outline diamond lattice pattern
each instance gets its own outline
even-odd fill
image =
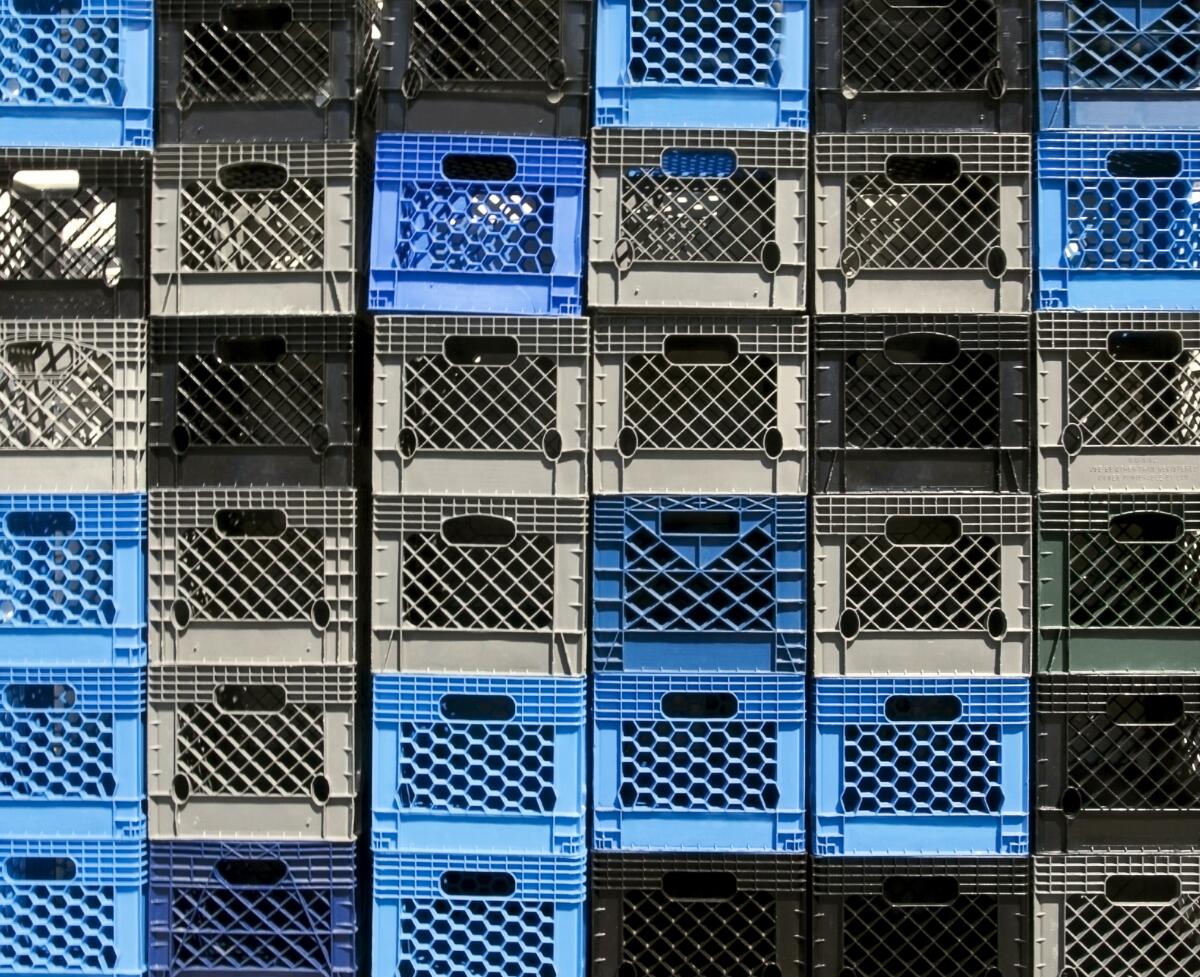
[[[51,339],[9,343],[0,352],[0,446],[57,450],[62,449],[113,446],[113,409],[112,358],[93,348]]]
[[[330,98],[330,24],[293,20],[279,30],[259,31],[231,30],[218,23],[199,23],[188,26],[184,31],[180,83],[177,97],[180,103],[299,101],[322,103]]]
[[[1172,361],[1118,361],[1105,351],[1075,351],[1069,354],[1068,379],[1069,421],[1081,426],[1088,444],[1111,446],[1192,446],[1200,444],[1200,352],[1184,352]]]
[[[116,257],[117,233],[117,207],[115,194],[110,191],[81,188],[67,196],[42,196],[27,198],[0,188],[0,280],[103,280],[117,275],[119,268]]]
[[[1066,6],[1069,85],[1074,88],[1192,91],[1200,86],[1200,7],[1192,0],[1169,4],[1161,1],[1123,5],[1122,10],[1101,0],[1068,0]],[[1130,20],[1127,13],[1146,9],[1145,22],[1138,24]]]
[[[425,85],[434,90],[446,90],[458,84],[477,82],[547,82],[552,65],[562,59],[560,39],[561,29],[559,0],[529,0],[516,4],[501,0],[414,0],[412,17],[412,33],[408,57],[409,69],[417,73]]]
[[[1142,532],[1135,519],[1114,521],[1111,532],[1075,532],[1069,536],[1069,621],[1074,627],[1200,627],[1200,533],[1186,532],[1179,541],[1168,543],[1139,543]]]
[[[1073,968],[1081,975],[1102,973],[1112,977],[1191,977],[1200,971],[1200,937],[1195,922],[1200,916],[1200,899],[1190,896],[1181,898],[1167,906],[1116,904],[1101,896],[1067,896],[1064,917],[1065,940],[1063,966]]]

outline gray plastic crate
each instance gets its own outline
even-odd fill
[[[353,314],[358,300],[356,257],[365,222],[360,204],[359,154],[354,142],[318,144],[250,144],[160,147],[153,156],[152,211],[150,314],[164,316],[251,314]]]
[[[587,494],[588,397],[588,320],[571,317],[412,316],[375,318],[374,439],[374,491],[381,494],[470,494],[484,490],[500,494],[582,496]]]
[[[746,315],[634,315],[597,316],[593,324],[593,481],[596,494],[659,493],[806,494],[807,488],[808,319],[801,317]]]
[[[806,131],[781,130],[596,129],[591,137],[588,299],[592,306],[631,308],[720,308],[750,310],[804,310],[805,302],[807,224],[808,138]]]
[[[588,508],[585,498],[450,496],[376,496],[374,500],[372,562],[372,668],[387,671],[582,674],[586,663],[585,597]]]
[[[1034,858],[1034,929],[1035,977],[1195,977],[1200,971],[1200,851],[1183,854],[1150,854],[1118,853]]]
[[[355,662],[356,554],[356,493],[352,490],[262,489],[153,490],[149,499],[150,661],[184,664],[246,663],[347,664]]]
[[[146,484],[146,323],[140,320],[0,320],[0,492],[142,492]]]
[[[339,841],[355,839],[358,825],[355,799],[359,784],[355,718],[356,671],[352,666],[151,666],[149,670],[147,734],[148,758],[149,831],[151,839],[301,839]]]
[[[818,314],[930,312],[1020,313],[1029,310],[1030,282],[1031,137],[1024,135],[879,134],[875,135],[823,135],[815,138],[816,310]]]
[[[813,561],[815,579],[814,626],[816,640],[815,669],[817,675],[889,675],[914,674],[983,675],[1029,675],[1031,666],[1033,581],[1032,506],[1028,496],[940,495],[816,496]]]
[[[1194,490],[1200,487],[1200,313],[1144,312],[1044,312],[1037,315],[1038,353],[1038,446],[1041,489],[1048,490]]]

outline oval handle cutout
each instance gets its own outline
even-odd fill
[[[267,684],[234,684],[230,683],[217,686],[214,697],[216,703],[223,711],[231,713],[268,713],[279,712],[285,707],[287,699],[285,690],[281,685]]]
[[[1183,698],[1176,694],[1126,694],[1109,697],[1106,706],[1106,718],[1115,725],[1125,727],[1162,726],[1172,726],[1181,723],[1185,716],[1185,708]]]
[[[987,73],[985,77],[985,90],[989,98],[999,101],[1008,91],[1008,80],[1005,70],[998,66],[993,66]]]
[[[1106,161],[1107,169],[1110,175],[1117,178],[1150,179],[1172,178],[1178,176],[1182,170],[1182,158],[1178,152],[1167,150],[1114,150],[1108,154]]]
[[[883,879],[882,892],[885,899],[890,905],[897,907],[948,906],[958,898],[959,892],[958,880],[951,876],[916,877],[908,876],[890,876]]]
[[[447,543],[457,546],[478,546],[497,547],[511,544],[516,539],[516,527],[514,522],[503,517],[486,514],[469,514],[449,518],[442,522],[442,534]]]
[[[517,175],[517,161],[511,155],[481,154],[449,153],[442,158],[442,173],[448,180],[487,183],[506,183],[512,181]]]
[[[1078,789],[1074,787],[1067,787],[1062,791],[1059,804],[1060,809],[1065,816],[1070,817],[1078,816],[1082,812],[1083,806],[1083,800],[1082,795]]]
[[[1110,518],[1108,531],[1111,538],[1118,543],[1136,545],[1162,545],[1179,541],[1184,535],[1184,522],[1179,516],[1169,513],[1157,511],[1124,512]]]
[[[771,460],[778,460],[782,455],[784,448],[784,441],[782,431],[773,427],[768,429],[764,432],[762,445],[764,454]]]
[[[632,458],[637,452],[639,445],[639,437],[635,428],[627,426],[621,426],[617,434],[617,449],[620,456],[627,460]]]
[[[222,27],[230,31],[241,33],[262,33],[283,31],[293,22],[293,12],[289,3],[227,3],[221,7],[220,20]]]
[[[986,617],[986,630],[990,637],[995,640],[1001,640],[1007,635],[1007,616],[1005,612],[998,608],[993,608],[988,613]]]
[[[662,513],[660,522],[661,532],[665,535],[736,535],[740,529],[740,518],[738,513],[733,511],[709,510],[711,511],[670,511]]]
[[[279,859],[263,858],[224,858],[218,860],[215,865],[216,872],[223,880],[231,885],[261,887],[278,885],[288,874],[286,863]]]
[[[1169,905],[1177,901],[1181,894],[1181,884],[1177,877],[1169,875],[1112,875],[1105,880],[1105,896],[1113,905]]]
[[[36,856],[11,856],[5,860],[5,871],[9,878],[15,881],[30,882],[59,882],[70,881],[75,878],[77,870],[75,861],[68,857]]]
[[[1115,359],[1121,361],[1147,361],[1160,362],[1176,360],[1183,351],[1183,341],[1180,333],[1168,330],[1117,330],[1109,333],[1107,337],[1107,350]]]
[[[1061,436],[1061,444],[1069,457],[1075,457],[1082,450],[1084,443],[1084,435],[1082,427],[1076,423],[1068,423],[1063,429]]]
[[[246,160],[226,164],[220,167],[217,173],[218,184],[224,189],[233,192],[267,192],[281,189],[288,181],[288,170],[283,164],[258,160]]]
[[[676,178],[726,178],[732,176],[738,167],[737,154],[731,149],[694,149],[674,147],[663,151],[660,158],[661,168],[666,175]]]
[[[499,898],[512,896],[516,891],[516,881],[513,875],[507,872],[467,871],[454,870],[441,873],[440,886],[444,894],[451,897]]]
[[[68,685],[49,683],[14,683],[6,686],[4,698],[6,704],[10,709],[18,710],[56,711],[70,709],[76,703],[76,690]]]
[[[738,341],[735,336],[725,335],[670,335],[665,338],[663,345],[664,356],[670,363],[678,365],[722,365],[731,363],[738,356]]]
[[[885,340],[883,349],[885,357],[892,363],[898,365],[944,364],[952,362],[958,357],[961,347],[957,338],[947,335],[930,332],[914,332],[890,337]]]
[[[889,543],[898,546],[921,546],[938,547],[952,545],[960,539],[962,534],[961,521],[954,515],[894,515],[887,518],[885,526],[885,534]]]
[[[667,871],[663,876],[661,888],[665,896],[674,901],[726,901],[736,895],[738,891],[737,876],[730,872],[712,871],[680,871]]]
[[[846,608],[842,612],[839,618],[839,631],[844,638],[848,640],[854,639],[859,633],[861,626],[861,620],[859,612],[855,609],[851,608]]]
[[[661,702],[661,710],[664,716],[669,719],[704,720],[722,720],[731,719],[737,715],[738,701],[735,694],[727,692],[670,692],[663,695]]]
[[[277,363],[287,354],[287,343],[285,337],[278,335],[268,336],[238,337],[227,336],[218,338],[214,344],[214,351],[219,361],[228,364],[268,364]]]
[[[15,341],[4,344],[0,351],[5,367],[13,374],[22,378],[45,377],[68,377],[77,370],[84,355],[80,347],[72,342],[48,341]]]
[[[15,197],[52,197],[71,196],[80,189],[80,175],[77,170],[65,169],[56,170],[18,170],[11,176],[11,191]]]
[[[962,712],[962,704],[960,699],[953,695],[891,695],[885,702],[885,716],[889,721],[907,723],[930,722],[951,722],[959,719]]]
[[[454,365],[471,367],[476,366],[506,366],[515,361],[519,354],[519,344],[516,338],[511,336],[471,336],[456,335],[445,338],[443,345],[443,353],[447,360]]]
[[[443,717],[452,721],[479,722],[509,722],[515,717],[516,703],[512,697],[500,694],[447,694],[442,697],[439,704],[440,711]]]
[[[281,535],[287,528],[286,514],[280,509],[220,509],[215,516],[215,526],[221,534],[230,537],[271,537]]]
[[[957,156],[949,154],[893,154],[886,159],[885,170],[888,179],[897,184],[947,184],[957,180],[961,173],[961,163]]]
[[[60,510],[37,511],[15,510],[5,514],[5,526],[9,535],[19,538],[60,538],[72,536],[76,530],[76,519],[70,511]]]

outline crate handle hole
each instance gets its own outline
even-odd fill
[[[763,269],[767,274],[774,275],[780,269],[782,262],[782,252],[780,247],[775,241],[770,241],[763,244],[760,254],[760,263]]]
[[[223,28],[236,33],[264,33],[284,31],[293,21],[293,13],[290,3],[226,3],[221,7],[220,21]]]
[[[83,357],[80,347],[74,342],[56,340],[52,341],[27,341],[19,340],[4,344],[0,354],[7,369],[19,378],[67,376],[77,370]]]
[[[517,338],[512,336],[465,336],[458,335],[446,337],[443,344],[443,354],[452,365],[471,367],[499,367],[511,365],[519,356],[520,350]]]
[[[246,337],[225,336],[217,338],[214,343],[214,351],[219,361],[224,364],[278,364],[287,353],[287,342],[285,336],[275,335]]]
[[[738,700],[735,694],[728,692],[669,692],[662,696],[660,706],[663,716],[668,719],[701,720],[725,720],[734,718],[738,711]]]
[[[469,694],[460,693],[443,695],[438,706],[444,719],[453,721],[476,722],[509,722],[514,719],[516,712],[516,702],[511,696],[499,694]]]
[[[839,973],[839,977],[858,977],[857,971],[849,967],[843,967]]]
[[[561,433],[555,429],[549,429],[544,433],[541,444],[543,455],[550,461],[555,461],[561,456],[563,449],[563,441]]]
[[[268,192],[281,189],[288,181],[288,170],[283,164],[259,160],[245,160],[226,164],[220,167],[217,173],[217,180],[222,189],[232,192]]]
[[[48,683],[12,683],[5,688],[5,701],[8,707],[17,710],[57,711],[73,708],[77,699],[76,691],[71,685]]]
[[[468,547],[472,546],[485,547],[497,547],[510,545],[516,539],[516,525],[512,520],[499,516],[487,514],[468,514],[445,519],[441,525],[441,532],[446,542],[453,546]]]
[[[279,859],[263,858],[223,858],[216,862],[215,871],[222,880],[231,885],[257,887],[275,886],[284,880],[288,873],[286,863]]]
[[[988,96],[995,101],[1003,98],[1008,91],[1008,81],[1006,71],[1001,66],[993,66],[987,73],[985,80],[985,89]]]
[[[893,364],[901,366],[950,363],[959,357],[961,347],[959,341],[956,337],[934,332],[913,332],[886,338],[883,348],[886,359]]]
[[[186,454],[190,447],[191,441],[191,435],[189,429],[184,425],[177,424],[172,429],[170,440],[172,452],[177,456],[182,456]]]
[[[760,977],[782,977],[782,970],[778,964],[769,963],[764,965],[762,972]]]
[[[738,891],[737,876],[731,872],[713,871],[691,871],[680,870],[665,872],[662,879],[662,891],[670,899],[677,902],[695,901],[706,902],[726,901],[734,897]]]
[[[1107,154],[1106,165],[1109,174],[1116,178],[1145,179],[1176,178],[1182,171],[1182,158],[1178,152],[1167,150],[1114,150]]]
[[[244,684],[226,683],[217,687],[214,696],[215,703],[223,711],[230,713],[272,713],[281,711],[286,705],[287,700],[286,691],[282,686],[273,684]]]
[[[665,175],[674,178],[727,178],[732,176],[738,168],[738,156],[733,150],[725,148],[711,149],[694,149],[673,147],[664,150],[660,157],[660,166]]]
[[[665,337],[663,345],[663,356],[671,363],[677,365],[724,365],[732,363],[738,355],[739,347],[737,337],[730,335],[713,335],[709,336],[678,334]]]
[[[924,185],[929,184],[949,184],[958,179],[961,174],[961,162],[957,156],[950,154],[892,154],[886,160],[885,171],[889,180],[896,184]]]
[[[9,535],[16,538],[64,538],[74,535],[76,528],[75,516],[70,511],[57,510],[34,511],[30,510],[14,510],[5,515],[5,526]]]
[[[635,428],[628,426],[623,426],[618,430],[617,439],[617,447],[619,455],[624,459],[631,459],[637,452],[639,445],[639,436]]]
[[[172,619],[176,628],[181,631],[186,630],[190,624],[192,613],[190,602],[182,598],[177,598],[172,602],[171,609]]]
[[[331,435],[328,427],[324,424],[315,424],[309,434],[309,447],[311,452],[316,456],[320,456],[326,453],[331,443]]]
[[[637,970],[633,963],[627,962],[620,963],[617,973],[617,977],[637,977]]]
[[[890,544],[900,546],[943,547],[955,544],[962,537],[962,522],[957,516],[944,514],[940,515],[893,515],[888,517],[885,524],[885,535]]]
[[[416,431],[412,428],[406,427],[401,429],[397,442],[397,448],[402,458],[407,460],[413,458],[417,452],[418,442]]]
[[[1063,448],[1069,457],[1073,457],[1079,454],[1084,444],[1084,437],[1082,428],[1079,424],[1072,422],[1064,426],[1060,439]]]
[[[931,722],[952,722],[958,720],[962,713],[962,702],[956,695],[893,695],[886,698],[884,711],[886,718],[892,722],[908,723]]]
[[[403,97],[410,102],[416,100],[422,92],[425,86],[425,78],[423,72],[414,65],[406,69],[401,78],[400,91]]]
[[[988,614],[986,620],[986,625],[987,631],[990,637],[995,640],[1001,640],[1007,635],[1007,615],[1002,609],[994,608]]]
[[[1115,542],[1128,545],[1163,545],[1177,542],[1184,536],[1184,521],[1175,514],[1158,511],[1138,511],[1121,513],[1112,517],[1109,522],[1108,533]]]
[[[189,799],[191,791],[191,786],[189,777],[185,774],[177,774],[172,778],[171,785],[171,790],[174,800],[179,803],[185,803]]]
[[[1060,970],[1059,977],[1078,977],[1076,969],[1072,967],[1065,967]]]
[[[1107,347],[1109,354],[1119,361],[1171,362],[1178,359],[1183,351],[1183,339],[1179,332],[1168,330],[1116,330],[1108,333],[1107,340]]]
[[[1129,694],[1110,697],[1106,704],[1106,718],[1114,725],[1120,727],[1165,727],[1179,725],[1187,715],[1184,700],[1179,694]]]
[[[986,258],[986,269],[989,276],[994,279],[999,280],[1003,278],[1007,271],[1007,255],[1003,248],[998,247],[994,247],[988,250]]]
[[[17,197],[68,197],[74,195],[80,188],[80,171],[68,169],[58,170],[18,170],[11,176],[11,193]]]
[[[322,597],[313,602],[310,614],[312,625],[318,631],[324,631],[328,628],[331,621],[332,613],[330,603]]]
[[[38,856],[11,856],[5,860],[5,872],[11,880],[21,882],[62,882],[74,880],[77,872],[76,862],[70,857]]]
[[[1172,875],[1112,875],[1105,879],[1105,898],[1114,905],[1169,905],[1175,903],[1181,896],[1181,884],[1179,879]]]
[[[688,511],[665,511],[661,516],[661,532],[665,535],[736,535],[740,530],[740,518],[738,512],[727,510],[700,510]]]
[[[847,281],[853,281],[858,275],[861,270],[861,256],[859,250],[853,247],[847,247],[842,251],[840,262],[841,270]]]
[[[311,797],[316,804],[323,806],[329,801],[331,792],[330,784],[327,778],[322,775],[317,775],[312,780],[310,789]]]
[[[883,881],[882,893],[886,901],[893,907],[950,906],[959,896],[959,887],[957,879],[952,876],[913,877],[913,876],[887,876]]]
[[[516,159],[511,156],[502,154],[483,154],[449,153],[442,158],[442,172],[447,180],[486,183],[509,183],[516,177],[518,168]]]
[[[632,268],[635,258],[635,250],[632,241],[622,238],[617,241],[614,246],[613,259],[616,267],[619,272],[627,272]]]
[[[287,518],[285,513],[278,509],[220,509],[215,516],[215,525],[218,532],[227,537],[275,537],[283,534],[287,527]]]
[[[1071,787],[1067,787],[1061,794],[1059,806],[1064,815],[1068,817],[1074,817],[1080,814],[1083,808],[1083,800],[1080,792],[1077,788]]]
[[[839,620],[839,633],[847,640],[853,640],[859,633],[861,626],[861,620],[859,612],[852,608],[847,608],[842,611]]]
[[[763,439],[763,450],[765,455],[772,460],[776,460],[782,456],[784,446],[783,433],[777,428],[768,428],[764,434]]]
[[[508,898],[516,893],[516,879],[511,873],[505,872],[471,871],[452,870],[442,873],[440,880],[440,888],[447,897],[483,897]]]

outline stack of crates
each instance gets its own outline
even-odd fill
[[[660,972],[720,973],[732,966],[747,973],[799,977],[806,972],[807,866],[805,766],[808,599],[808,322],[806,318],[810,0],[693,3],[668,0],[600,0],[597,4],[595,97],[588,212],[589,303],[593,309],[592,414],[593,543],[591,576],[592,746],[592,960],[594,977]]]
[[[1018,977],[1030,968],[1029,791],[1034,584],[1030,456],[1031,114],[1032,28],[1027,4],[1014,0],[905,5],[886,0],[815,0],[815,93],[815,372],[813,581],[812,927],[814,967],[830,974],[971,973]]]
[[[151,0],[4,0],[0,5],[0,880],[0,971],[10,974],[139,977],[146,972],[145,704],[146,700],[146,262],[149,223],[144,209],[152,144],[153,14]]]
[[[169,0],[157,4],[159,133],[150,193],[149,464],[149,668],[148,673],[149,973],[158,977],[195,973],[353,977],[358,967],[357,863],[359,760],[356,731],[359,558],[356,448],[361,416],[355,372],[358,243],[365,230],[361,146],[374,107],[379,18],[373,3],[356,0],[280,4],[269,1]]]
[[[593,17],[591,0],[537,2],[384,0],[380,95],[367,301],[374,318],[371,557],[371,736],[372,974],[376,977],[444,973],[584,975],[586,888],[586,578],[588,507],[589,322],[584,318],[581,286],[588,85]]]
[[[1044,972],[1089,972],[1101,961],[1123,961],[1148,973],[1183,974],[1200,970],[1195,922],[1200,903],[1200,780],[1195,736],[1200,717],[1200,413],[1200,267],[1196,212],[1200,160],[1200,97],[1196,96],[1200,30],[1182,6],[1145,1],[1103,7],[1074,0],[1040,0],[1038,7],[1041,114],[1038,141],[1040,271],[1037,382],[1041,412],[1037,428],[1039,603],[1036,772],[1037,842],[1034,877],[1037,965]]]

